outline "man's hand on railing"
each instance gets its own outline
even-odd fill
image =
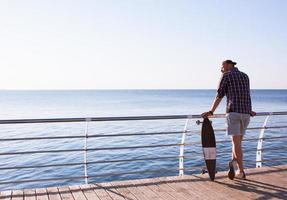
[[[252,117],[256,116],[256,112],[252,111],[251,110],[250,116]]]
[[[206,117],[211,116],[213,115],[213,112],[211,111],[207,111],[209,112],[205,112],[200,115],[204,118],[208,118]]]

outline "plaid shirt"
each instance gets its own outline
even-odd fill
[[[217,97],[222,98],[226,95],[227,97],[227,102],[226,113],[230,112],[245,113],[250,114],[252,109],[250,93],[250,88],[248,75],[238,70],[235,66],[232,70],[223,74],[220,81],[217,92]]]

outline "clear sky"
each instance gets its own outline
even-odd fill
[[[223,59],[232,59],[238,62],[239,69],[249,74],[252,88],[280,88],[287,89],[287,0],[129,0],[66,0],[34,0],[0,0],[0,89],[159,89],[197,89],[216,88],[220,75],[220,65]]]

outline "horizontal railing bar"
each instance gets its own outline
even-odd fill
[[[287,138],[287,136],[280,136],[276,137],[271,137],[261,138],[264,140],[269,140],[280,139]],[[197,141],[199,142],[195,142],[185,143],[185,145],[190,146],[194,145],[195,144],[201,144],[201,141]],[[244,139],[242,140],[244,141],[258,141],[258,138],[246,138]],[[216,141],[216,143],[224,143],[231,142],[231,140],[220,140]]]
[[[158,157],[142,158],[129,159],[115,160],[99,161],[93,161],[86,163],[89,164],[94,164],[107,163],[122,162],[134,162],[138,161],[153,160],[157,160],[172,159],[178,159],[180,157],[185,157],[183,156],[167,156],[165,157]]]
[[[266,148],[258,149],[258,151],[264,151],[277,150],[282,150],[287,149],[287,147],[279,147],[281,148],[277,147],[279,148]]]
[[[91,138],[106,137],[115,137],[130,136],[135,136],[150,135],[162,135],[177,134],[182,134],[182,131],[174,131],[172,132],[158,132],[142,133],[132,133],[118,134],[114,134],[98,135],[90,135],[87,137]]]
[[[97,148],[92,148],[86,149],[89,151],[93,151],[108,150],[115,150],[130,149],[134,149],[149,148],[165,147],[179,146],[182,144],[173,143],[175,144],[170,144],[154,145],[148,145],[138,146],[122,147],[113,147]]]
[[[269,140],[280,139],[287,138],[287,136],[276,136],[272,137],[269,137],[259,138],[265,140]],[[258,138],[246,138],[242,140],[246,141],[257,141],[260,139]]]
[[[163,116],[138,116],[118,117],[101,117],[81,118],[61,118],[41,119],[18,119],[4,120],[0,120],[0,124],[14,124],[33,123],[61,123],[66,122],[64,123],[73,122],[84,122],[89,121],[93,122],[98,121],[126,121],[145,120],[158,120],[177,119],[182,119],[193,118],[198,119],[202,117],[199,115],[165,115]],[[220,117],[220,116],[221,115],[217,116]]]
[[[14,152],[10,152],[0,153],[0,156],[7,155],[13,155],[26,154],[30,154],[45,153],[52,153],[67,152],[80,152],[85,150],[83,149],[61,149],[57,150],[48,150],[34,151],[30,151]]]
[[[5,141],[15,141],[24,140],[22,141],[27,140],[39,140],[54,139],[75,139],[84,138],[87,136],[81,135],[71,136],[65,135],[67,136],[51,136],[45,137],[47,136],[43,137],[33,137],[17,138],[2,138],[1,137],[0,142]]]
[[[245,130],[254,130],[269,129],[274,129],[287,128],[287,126],[267,126],[263,127],[250,127]],[[222,128],[224,129],[214,129],[215,132],[219,132],[226,131],[226,128]]]
[[[123,147],[113,147],[95,148],[88,148],[87,151],[94,151],[109,150],[113,150],[132,149],[150,148],[165,147],[179,146],[183,144],[177,143],[173,143],[175,144],[170,144],[152,145],[135,146]],[[0,153],[0,156],[6,155],[10,155],[29,154],[46,153],[50,153],[69,152],[75,152],[86,151],[83,149],[61,149],[57,150],[51,150],[33,151],[14,152],[8,152]],[[200,144],[200,142],[194,142],[192,143],[185,143],[184,145],[189,146],[195,144]],[[283,148],[265,148],[263,149],[258,149],[261,150],[273,150],[277,149],[279,150]],[[217,141],[218,143],[223,142],[228,142],[228,140],[224,140],[220,141]],[[267,137],[269,138],[264,138],[265,140],[268,139],[274,139],[271,137]],[[287,138],[283,136],[279,137],[277,138]],[[258,140],[256,139],[246,139],[249,140]],[[246,151],[250,151],[248,150],[243,150]]]
[[[196,158],[193,156],[197,155],[195,156],[200,155],[204,156],[203,155],[203,153],[201,152],[189,152],[187,153],[191,155],[185,155],[184,158]],[[218,150],[216,151],[217,155],[230,154],[230,152],[222,151],[218,151]],[[246,150],[242,150],[245,152],[252,152],[252,151],[256,152],[257,149],[248,149]]]
[[[216,151],[217,155],[230,154],[230,152],[222,151],[217,151],[219,150]],[[256,149],[244,149],[243,152],[252,152],[252,151],[256,152],[258,150]]]
[[[178,134],[182,134],[182,131],[174,131],[170,132],[160,132],[140,133],[135,133],[115,134],[104,134],[106,135],[101,134],[93,135],[89,135],[88,138],[110,137],[132,136],[152,135],[161,135]],[[35,137],[15,138],[0,138],[0,142],[7,141],[30,140],[37,140],[56,139],[71,139],[86,138],[86,136],[82,135],[77,135],[73,136],[67,135],[65,136],[61,136]],[[269,126],[265,127],[253,127],[247,128],[247,130],[266,129],[285,128],[287,128],[287,126]],[[199,131],[197,130],[189,130],[191,131],[186,131],[186,133],[199,133]],[[226,129],[214,129],[215,132],[226,131]]]
[[[54,167],[69,166],[82,165],[86,164],[89,165],[105,163],[125,162],[132,162],[150,160],[156,160],[173,159],[177,159],[180,157],[186,157],[184,156],[170,156],[168,157],[160,157],[142,158],[129,159],[121,160],[115,160],[97,161],[92,161],[85,163],[81,162],[75,163],[66,163],[56,164],[42,165],[24,166],[6,167],[0,167],[0,170],[7,170],[20,169],[37,168],[43,168]]]
[[[161,145],[149,145],[139,146],[121,147],[113,147],[95,148],[89,148],[85,150],[83,149],[68,149],[62,150],[64,149],[55,150],[51,150],[33,151],[13,152],[10,152],[0,153],[0,157],[2,155],[12,155],[25,154],[29,154],[46,153],[52,153],[65,152],[69,152],[86,151],[92,151],[109,150],[115,150],[128,149],[132,149],[149,148],[166,147],[178,146],[181,144],[163,144]]]
[[[0,185],[7,184],[17,184],[21,183],[34,182],[42,182],[53,181],[70,180],[84,179],[86,177],[84,176],[78,176],[74,177],[65,177],[53,178],[37,179],[26,179],[22,180],[8,181],[4,181],[0,180]]]
[[[273,115],[271,116],[276,115],[286,115],[287,113],[286,111],[282,111],[280,112],[258,112],[257,111],[256,116],[264,116]]]
[[[197,119],[202,118],[201,115],[197,114],[195,115],[172,115],[152,116],[136,116],[116,117],[98,117],[78,118],[58,118],[38,119],[16,119],[4,120],[0,120],[0,124],[11,124],[36,123],[48,123],[69,122],[76,122],[97,121],[122,121],[143,120],[155,120],[176,119]],[[285,112],[258,112],[256,116],[278,115],[287,115],[287,111],[283,111]],[[210,117],[211,118],[223,118],[227,115],[223,114],[216,114]]]
[[[200,144],[203,142],[199,141],[197,142],[193,142],[185,143],[186,146],[192,146],[196,144]],[[216,141],[216,143],[223,143],[232,142],[229,140],[220,140]],[[258,138],[256,139],[251,138],[249,139],[244,139],[244,141],[249,141],[256,140],[257,142]]]
[[[147,135],[164,135],[177,134],[181,134],[184,132],[182,131],[174,131],[170,132],[152,132],[148,133],[150,132],[144,133],[134,133],[118,134],[114,134],[98,135],[89,135],[89,137],[116,137],[120,136],[118,137],[125,136],[136,136],[140,135],[138,136]],[[186,131],[189,132],[191,131]]]
[[[172,132],[159,132],[141,133],[130,133],[120,134],[116,134],[94,135],[88,135],[87,139],[88,138],[92,138],[105,137],[117,137],[126,136],[151,135],[161,135],[178,134],[182,134],[182,131],[174,131]],[[27,140],[37,140],[54,139],[72,139],[77,138],[75,139],[81,138],[85,138],[87,137],[83,135],[79,135],[71,136],[68,135],[64,136],[56,136],[34,137],[16,138],[0,138],[0,142],[3,141],[8,141]]]
[[[287,138],[287,136],[277,136],[273,137],[268,137],[262,139],[264,140],[269,140],[280,139]]]
[[[269,148],[255,149],[256,148],[252,149],[248,149],[244,150],[244,152],[248,152],[255,151],[253,152],[259,151],[263,151],[278,150],[282,150],[287,149],[287,147],[280,147],[276,148],[272,147],[274,148]]]
[[[170,132],[155,132],[139,133],[130,133],[118,134],[114,134],[98,135],[90,135],[87,137],[91,138],[106,137],[115,137],[130,136],[134,136],[151,135],[162,135],[177,134],[181,134],[184,132],[182,131],[174,131]]]
[[[283,160],[281,161],[286,160],[287,160],[287,157],[284,157],[280,158],[268,159],[264,159],[260,161],[254,161],[257,162],[261,162],[274,161],[278,161]]]
[[[247,128],[247,130],[262,129],[272,129],[283,128],[287,128],[287,126],[266,126],[264,127],[253,127]]]
[[[84,165],[84,163],[83,162],[80,162],[76,163],[67,163],[57,164],[41,165],[26,166],[22,166],[8,167],[1,167],[0,170],[6,170],[21,169],[39,168],[57,167],[65,166],[69,166]]]
[[[0,142],[7,141],[30,140],[36,140],[55,139],[71,139],[86,138],[86,136],[82,135],[77,135],[73,136],[67,135],[65,136],[61,136],[35,137],[15,138],[0,138]],[[174,131],[172,132],[160,132],[140,133],[132,133],[120,134],[116,134],[96,135],[89,135],[88,138],[108,137],[114,137],[129,136],[156,135],[161,135],[178,134],[182,134],[182,131]],[[255,127],[247,128],[247,130],[262,129],[266,129],[283,128],[287,128],[287,126],[269,126],[267,127]],[[196,130],[192,130],[190,131],[186,131],[186,133],[198,133],[200,132]],[[214,129],[215,133],[217,131],[226,131],[226,129]]]
[[[178,146],[183,145],[179,143],[173,143],[175,144],[170,144],[152,145],[135,146],[123,147],[113,147],[95,148],[88,148],[87,151],[94,151],[109,150],[113,150],[132,149],[151,148],[163,147],[167,147]],[[68,149],[62,150],[64,149],[60,149],[58,150],[51,150],[33,151],[14,152],[8,152],[0,153],[0,156],[6,155],[10,155],[29,154],[46,153],[50,153],[69,152],[75,152],[86,151],[83,149]],[[185,143],[184,145],[190,146],[191,145],[195,144],[199,144],[199,141],[198,143],[194,142],[195,143]],[[273,149],[267,148],[264,149],[258,149],[261,150],[273,150],[276,148],[272,148]],[[228,142],[228,140],[223,140],[221,141],[217,141],[220,142]],[[267,139],[272,139],[272,137],[267,137],[269,138],[264,138]],[[257,140],[255,139],[248,139],[251,140]],[[275,149],[279,149],[278,150],[282,148],[277,148]],[[249,150],[243,150],[245,151],[249,151]],[[284,136],[280,137],[281,138]],[[256,151],[255,149],[254,151]]]

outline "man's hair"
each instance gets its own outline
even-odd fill
[[[233,60],[227,60],[223,61],[223,64],[231,64],[236,65],[238,63],[231,61]]]

